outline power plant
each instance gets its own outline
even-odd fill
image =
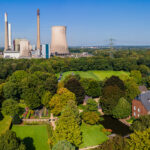
[[[13,46],[12,43],[11,26],[10,22],[8,25],[8,17],[6,12],[5,15],[5,46],[4,53],[3,57],[6,58],[45,58],[47,59],[51,57],[49,56],[60,56],[65,57],[63,56],[68,56],[69,54],[68,46],[66,36],[66,26],[53,26],[51,30],[51,43],[50,47],[49,44],[45,44],[41,45],[40,36],[40,11],[41,10],[37,9],[37,40],[36,47],[34,46],[32,47],[27,39],[22,38],[18,38],[14,40],[13,41]]]
[[[12,49],[12,43],[11,30],[11,24],[9,22],[8,27],[8,38],[9,36],[8,42],[9,40],[8,48],[11,49]]]
[[[66,27],[64,26],[53,26],[52,29],[51,41],[51,45],[50,49],[51,51],[51,55],[68,55],[69,53],[67,42],[66,35]]]
[[[8,49],[8,20],[7,13],[5,13],[5,49],[3,50],[7,51]]]
[[[38,8],[37,13],[37,50],[38,50],[42,49],[40,47],[40,10]]]

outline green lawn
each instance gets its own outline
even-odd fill
[[[4,116],[3,120],[0,121],[0,135],[4,133],[8,130],[9,130],[11,123],[12,120],[11,117],[7,116]]]
[[[82,136],[83,138],[83,142],[80,146],[80,148],[85,148],[91,146],[95,146],[100,144],[104,142],[108,139],[107,135],[106,135],[101,131],[102,127],[103,126],[98,125],[94,125],[90,126],[92,125],[88,125],[84,123],[81,125]]]
[[[129,72],[121,71],[67,71],[69,72],[64,72],[63,75],[62,80],[64,80],[66,76],[73,74],[71,73],[78,74],[83,78],[92,78],[97,80],[102,81],[106,78],[108,78],[112,76],[113,75],[118,76],[122,79],[127,78],[125,77],[129,77]]]
[[[24,142],[27,146],[27,150],[49,150],[48,142],[48,138],[47,127],[46,125],[31,125],[23,126],[15,125],[12,127],[12,131],[15,131],[18,137],[20,137]]]

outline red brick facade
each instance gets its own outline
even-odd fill
[[[133,100],[132,103],[132,116],[136,118],[140,117],[139,116],[148,114],[148,112],[141,102],[137,100]]]

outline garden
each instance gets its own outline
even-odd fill
[[[45,125],[22,125],[24,126],[18,125],[13,125],[12,129],[11,130],[16,132],[17,137],[19,137],[25,144],[27,148],[27,150],[49,150],[48,139],[47,126]]]

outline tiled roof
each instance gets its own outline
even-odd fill
[[[150,111],[150,91],[145,91],[147,92],[143,93],[136,97],[136,100],[142,101],[141,102],[147,110],[148,111]]]
[[[148,91],[147,90],[146,86],[139,86],[139,89],[141,93],[144,92]]]

